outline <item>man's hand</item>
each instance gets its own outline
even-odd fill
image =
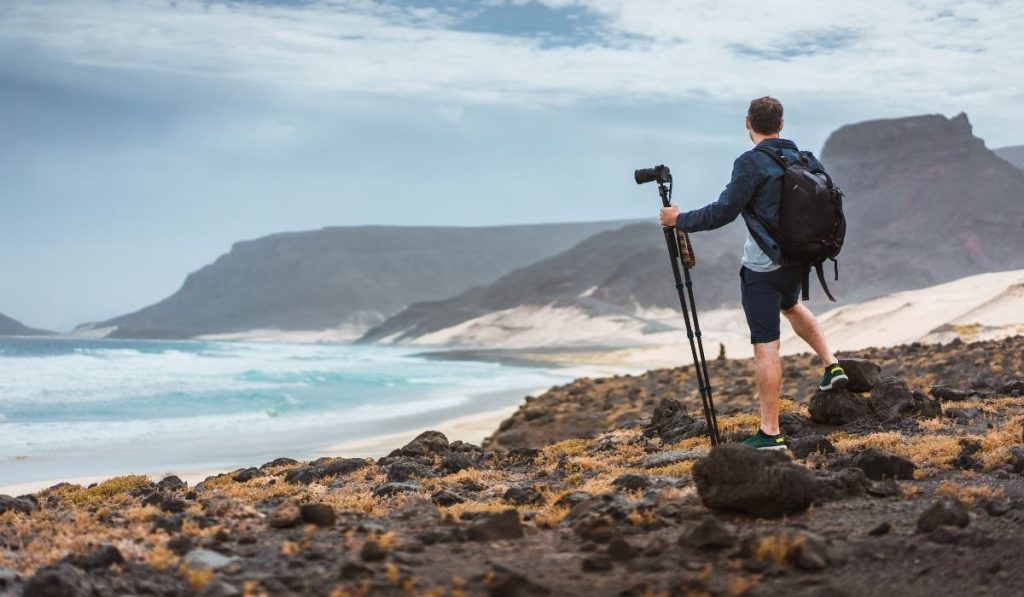
[[[674,204],[669,207],[663,207],[660,211],[660,222],[663,227],[675,227],[679,211],[678,207]]]

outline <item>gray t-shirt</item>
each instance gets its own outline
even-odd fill
[[[749,270],[759,272],[767,272],[774,271],[781,268],[781,265],[774,263],[760,247],[752,237],[748,228],[741,264]]]

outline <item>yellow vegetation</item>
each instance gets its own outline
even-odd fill
[[[972,507],[979,498],[992,500],[997,499],[1001,499],[1004,495],[1003,489],[980,485],[965,486],[952,481],[943,481],[939,486],[937,490],[939,494],[952,496],[957,498],[968,507]]]
[[[148,477],[143,475],[126,475],[109,479],[90,488],[84,488],[78,485],[65,486],[52,491],[52,495],[56,495],[63,501],[77,506],[110,505],[125,503],[132,498],[126,495],[129,490],[148,484],[150,481]],[[40,492],[40,496],[51,495],[49,491]]]

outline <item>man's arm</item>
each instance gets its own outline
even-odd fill
[[[734,163],[731,180],[717,201],[699,209],[679,214],[676,220],[676,227],[689,232],[695,232],[719,228],[735,220],[753,197],[757,185],[756,172],[752,158],[748,153],[738,157]]]

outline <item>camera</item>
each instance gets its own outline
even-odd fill
[[[669,182],[672,180],[670,170],[666,165],[659,165],[652,168],[639,169],[635,170],[634,176],[637,184],[643,184],[656,181],[660,184]]]

